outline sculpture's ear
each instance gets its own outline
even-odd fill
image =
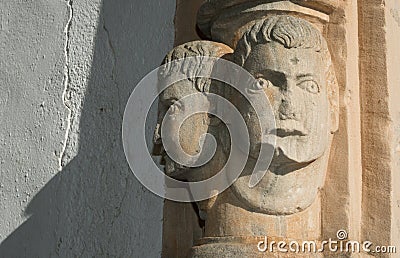
[[[161,133],[160,129],[161,127],[160,123],[157,123],[156,127],[154,131],[153,140],[153,144],[152,155],[159,156],[163,155],[162,154],[163,149],[161,137]]]
[[[156,127],[155,127],[153,135],[153,144],[152,155],[159,156],[161,156],[164,150],[162,145],[161,132],[161,125],[164,117],[167,111],[167,107],[163,105],[159,99],[158,106],[158,114]],[[158,97],[160,98],[162,96]]]
[[[330,125],[330,129],[331,133],[335,133],[338,130],[339,126],[339,87],[335,73],[334,68],[332,63],[329,64],[327,75],[327,85],[329,105]]]

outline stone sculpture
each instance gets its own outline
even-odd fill
[[[240,178],[233,184],[232,189],[236,196],[252,210],[275,215],[290,214],[304,210],[313,202],[318,190],[323,184],[325,173],[326,159],[332,134],[338,127],[337,84],[327,44],[320,32],[309,23],[304,20],[285,15],[277,15],[270,18],[257,21],[244,35],[238,43],[233,55],[234,61],[250,72],[256,79],[261,91],[266,93],[273,108],[277,125],[275,131],[277,143],[272,163],[264,179],[254,189],[248,186],[252,160],[257,159],[262,138],[267,132],[260,132],[258,118],[247,102],[235,100],[243,113],[250,132],[251,149],[249,165]],[[179,109],[179,99],[192,93],[210,91],[211,79],[198,78],[193,80],[183,80],[166,89],[160,96],[160,114],[158,130],[167,108]],[[210,118],[206,113],[192,115],[179,129],[180,133],[179,143],[186,153],[195,154],[199,152],[198,138],[205,133],[210,131]],[[176,47],[166,58],[165,64],[179,58],[200,55],[221,56],[223,44],[198,41]],[[173,177],[193,181],[210,177],[199,171],[191,171],[171,160],[168,155],[164,155],[167,174]],[[197,70],[191,67],[191,77],[195,77]],[[155,139],[156,144],[161,144],[158,131]],[[207,165],[207,172],[215,163]]]
[[[169,176],[179,180],[192,181],[200,181],[208,178],[219,171],[225,162],[226,158],[221,150],[222,145],[218,142],[216,154],[207,165],[193,168],[188,168],[176,162],[168,156],[163,147],[160,128],[164,117],[168,109],[170,109],[175,112],[185,108],[180,100],[185,97],[197,93],[211,93],[223,95],[222,84],[214,83],[208,78],[195,78],[206,69],[210,76],[213,67],[207,62],[203,62],[199,59],[194,62],[191,60],[187,61],[182,59],[187,57],[198,58],[204,57],[220,58],[233,52],[228,46],[220,43],[205,41],[193,41],[178,46],[168,53],[164,60],[164,65],[159,73],[159,77],[167,77],[179,73],[183,73],[188,79],[181,80],[171,85],[161,92],[159,99],[159,117],[154,136],[155,149],[154,154],[158,155],[162,155],[162,162],[165,166],[165,173]],[[218,118],[206,113],[198,113],[191,116],[181,124],[176,124],[171,127],[177,131],[167,132],[167,136],[170,137],[177,132],[179,132],[179,139],[175,139],[175,143],[180,145],[185,153],[192,155],[200,153],[202,146],[200,146],[202,136],[208,133],[219,139],[219,132],[224,130],[223,126]],[[211,198],[211,200],[198,202],[201,217],[205,219],[207,210],[215,198]],[[192,102],[190,104],[194,110],[200,110],[201,107],[195,105],[204,105],[204,103]],[[171,150],[179,148],[176,146],[172,146]],[[182,62],[172,62],[175,60],[183,60]]]
[[[317,239],[320,235],[318,192],[324,183],[332,138],[338,127],[338,87],[331,58],[327,44],[319,28],[304,19],[289,15],[272,14],[253,21],[240,29],[243,33],[233,45],[234,49],[231,60],[248,71],[256,80],[256,85],[243,85],[244,88],[252,88],[251,94],[265,94],[272,107],[276,122],[276,127],[263,132],[253,107],[236,92],[209,80],[186,80],[172,86],[161,94],[159,107],[160,117],[156,132],[155,143],[161,146],[162,142],[157,131],[160,127],[161,120],[168,108],[177,109],[176,100],[191,93],[214,90],[228,99],[238,107],[248,127],[250,139],[250,154],[244,170],[237,180],[225,191],[207,201],[198,202],[200,217],[206,221],[203,236],[192,249],[191,257],[214,257],[223,253],[229,257],[234,254],[238,257],[251,257],[258,252],[250,249],[257,246],[249,238],[256,236],[271,235],[278,237],[301,237]],[[205,180],[221,169],[229,156],[228,139],[229,135],[223,125],[215,118],[211,118],[205,114],[197,114],[189,118],[180,129],[178,143],[189,155],[199,152],[198,138],[203,134],[210,131],[222,146],[218,146],[215,155],[211,161],[205,165],[197,168],[190,168],[177,164],[164,154],[166,173],[177,179],[191,181]],[[198,41],[178,46],[168,54],[165,63],[178,58],[198,55],[205,46],[208,52],[203,55],[219,57],[230,52],[230,48],[224,44],[204,41]],[[273,135],[276,141],[272,162],[266,170],[266,174],[256,186],[249,187],[250,178],[262,144],[271,144],[266,140],[265,135]],[[287,229],[290,218],[298,223],[297,227],[306,227],[305,233],[290,233]],[[221,38],[234,38],[229,35]]]

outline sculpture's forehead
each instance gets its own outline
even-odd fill
[[[160,96],[160,100],[163,101],[174,100],[178,100],[188,95],[199,92],[195,89],[194,82],[187,79],[185,79],[180,81],[176,82],[165,89]]]
[[[253,47],[248,57],[244,66],[248,70],[252,73],[262,72],[266,69],[284,73],[287,76],[295,76],[299,74],[312,74],[315,76],[322,76],[326,70],[326,64],[323,63],[323,58],[322,54],[312,49],[291,48],[289,49],[278,43],[274,42],[264,44],[260,44]]]

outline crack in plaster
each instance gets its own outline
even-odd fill
[[[106,27],[105,18],[103,18],[103,28],[105,32],[107,38],[107,42],[109,47],[111,51],[113,61],[111,75],[111,79],[116,87],[118,94],[118,112],[120,115],[122,119],[123,115],[121,112],[121,101],[120,88],[118,83],[115,77],[116,77],[115,74],[117,59],[115,49],[111,40],[111,37],[108,28]]]
[[[125,190],[123,195],[119,204],[116,208],[116,214],[114,214],[114,218],[112,220],[111,225],[113,226],[115,222],[116,219],[122,214],[122,210],[123,204],[128,194],[128,178],[125,178]]]
[[[70,69],[69,64],[70,66],[69,58],[70,36],[70,31],[72,23],[73,13],[73,5],[72,7],[73,1],[71,0],[67,0],[67,6],[69,14],[68,20],[64,29],[65,37],[64,58],[65,56],[64,79],[64,90],[62,94],[62,99],[63,103],[67,109],[67,124],[64,142],[59,158],[59,170],[61,171],[64,166],[63,162],[66,152],[68,139],[71,128],[72,111],[71,104],[67,102],[69,101],[70,97],[67,96],[70,86],[69,87],[70,79]]]

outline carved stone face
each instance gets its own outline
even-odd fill
[[[178,144],[180,145],[185,153],[192,155],[197,155],[200,151],[199,138],[208,131],[209,119],[206,113],[199,113],[193,115],[188,118],[181,124],[170,120],[172,124],[170,132],[166,132],[168,137],[173,137],[175,132],[179,132],[179,139],[170,141],[177,146],[170,146],[169,151],[173,151],[178,149]],[[182,80],[175,83],[166,89],[164,91],[160,96],[160,118],[158,122],[160,124],[162,123],[162,119],[168,109],[171,109],[170,116],[184,111],[186,105],[180,100],[186,96],[200,92],[193,87],[195,82],[188,80]],[[179,165],[166,155],[164,155],[166,173],[172,176],[177,176],[185,170],[184,166]],[[191,103],[191,105],[196,105],[196,103]],[[160,134],[162,132],[156,132],[156,134]]]
[[[250,209],[269,214],[290,214],[301,211],[311,205],[317,195],[318,189],[322,187],[325,175],[325,154],[329,148],[332,123],[330,117],[327,76],[329,67],[322,54],[313,49],[287,48],[276,42],[254,45],[243,67],[250,72],[256,79],[259,86],[266,94],[273,109],[276,121],[276,144],[275,153],[268,171],[259,184],[252,188],[248,186],[252,161],[258,157],[258,152],[263,136],[271,132],[261,132],[257,118],[251,111],[244,118],[249,127],[251,146],[250,160],[247,169],[232,186],[234,192]]]
[[[257,80],[259,84],[264,86],[264,90],[272,106],[276,121],[276,145],[276,157],[279,161],[282,156],[289,162],[303,163],[312,161],[322,156],[328,146],[328,141],[330,133],[329,122],[329,106],[326,77],[328,67],[324,62],[322,55],[313,49],[286,48],[278,43],[273,42],[266,44],[256,45],[252,50],[244,66]],[[260,138],[252,137],[253,145],[257,145]],[[249,121],[251,127],[253,121]]]
[[[218,150],[215,156],[206,155],[214,152],[209,142],[211,134],[215,136],[219,130],[215,129],[221,122],[207,113],[210,109],[210,101],[207,97],[208,93],[219,94],[219,86],[211,85],[211,80],[205,76],[201,76],[212,72],[213,61],[203,57],[219,58],[234,51],[224,44],[202,40],[190,42],[177,46],[167,54],[164,60],[165,67],[161,69],[159,83],[180,78],[185,78],[167,87],[159,96],[159,113],[157,126],[154,137],[155,142],[153,154],[163,156],[166,174],[178,180],[193,181],[200,181],[208,178],[220,170],[225,161],[222,152]],[[168,121],[164,128],[161,139],[161,129],[163,121]],[[217,143],[217,149],[221,148]],[[211,161],[205,165],[207,160]]]

